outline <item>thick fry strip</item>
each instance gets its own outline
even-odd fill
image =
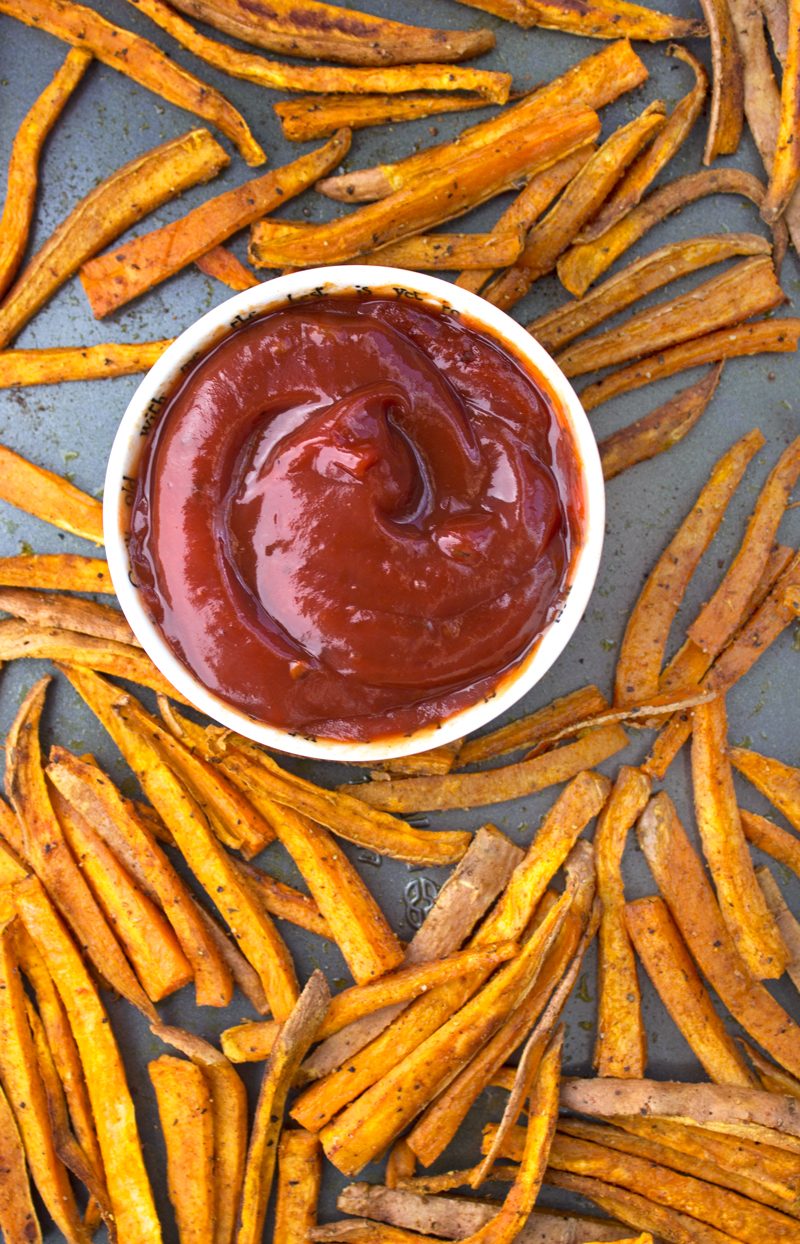
[[[50,780],[129,868],[151,896],[157,898],[172,926],[193,971],[197,1005],[227,1005],[232,995],[232,978],[212,940],[187,888],[146,826],[132,814],[111,781],[99,770],[79,760],[63,749],[53,748],[47,773]],[[118,689],[108,688],[115,699]]]
[[[665,109],[662,101],[655,101],[632,121],[618,129],[588,160],[547,215],[529,231],[525,249],[514,267],[493,282],[484,292],[484,297],[494,305],[507,309],[527,293],[533,283],[541,276],[553,270],[560,255],[570,244],[586,222],[591,220],[631,163],[665,126]]]
[[[266,158],[241,116],[219,92],[184,69],[149,41],[107,21],[91,8],[69,0],[0,0],[0,11],[92,53],[98,60],[123,73],[169,102],[194,113],[215,126],[232,141],[249,165],[262,164]]]
[[[603,906],[598,949],[598,1009],[597,1032],[593,1062],[600,1076],[635,1078],[643,1075],[647,1060],[647,1040],[641,1013],[641,996],[633,951],[625,919],[625,899],[621,863],[629,831],[647,802],[652,785],[651,780],[638,769],[623,766],[620,770],[611,796],[599,816],[595,837],[598,894]]]
[[[700,0],[710,34],[712,58],[712,93],[708,131],[703,160],[704,164],[710,165],[718,155],[729,155],[737,152],[743,125],[743,104],[744,98],[743,65],[730,8],[725,0]]]
[[[800,121],[800,14],[796,0],[789,0],[788,42],[781,91],[780,120],[773,165],[767,194],[761,209],[762,218],[769,223],[780,216],[791,199],[800,178],[800,159],[796,144],[798,125]]]
[[[249,1144],[236,1240],[238,1244],[260,1244],[274,1172],[286,1098],[293,1079],[325,1015],[330,995],[324,976],[318,969],[313,974],[284,1025],[266,1064]]]
[[[457,766],[461,767],[534,746],[551,735],[593,714],[608,709],[608,703],[596,687],[590,685],[564,697],[560,697],[536,712],[477,738],[467,741],[458,753]]]
[[[113,593],[114,589],[108,571],[107,563],[103,560],[68,554],[26,554],[0,559],[0,584],[10,587],[47,590],[54,589],[63,591]]]
[[[454,234],[436,233],[405,238],[364,257],[361,262],[376,265],[386,265],[415,271],[473,269],[487,266],[496,267],[514,262],[522,250],[524,242],[522,229],[514,231],[479,234]]]
[[[647,69],[626,40],[622,39],[579,62],[562,75],[502,113],[464,130],[454,142],[435,145],[397,162],[328,179],[316,188],[322,193],[345,202],[362,202],[386,197],[418,177],[450,164],[468,152],[490,144],[503,135],[525,126],[533,119],[577,105],[597,109],[644,82],[648,76]]]
[[[566,303],[525,326],[547,351],[553,353],[593,327],[635,302],[646,294],[683,275],[735,255],[768,254],[771,248],[767,240],[758,235],[744,233],[711,235],[669,244],[636,261],[583,297]]]
[[[605,481],[607,481],[635,465],[668,450],[681,441],[695,425],[706,409],[716,389],[725,362],[720,361],[699,381],[667,401],[649,414],[597,443]]]
[[[405,1138],[401,1137],[393,1144],[386,1162],[385,1178],[388,1188],[394,1188],[400,1180],[413,1178],[415,1174],[417,1161],[416,1156],[409,1146]]]
[[[283,167],[207,201],[176,221],[135,239],[83,265],[80,274],[82,284],[96,318],[100,318],[169,277],[256,219],[310,186],[317,178],[340,161],[349,149],[350,133],[344,129],[323,147]]]
[[[800,771],[776,759],[762,755],[746,748],[730,747],[727,753],[731,762],[787,819],[796,830],[800,831]]]
[[[587,412],[610,399],[663,377],[667,377],[691,367],[733,357],[739,357],[767,352],[795,352],[800,335],[800,319],[788,318],[758,321],[708,334],[670,348],[613,372],[605,378],[587,386],[580,393],[581,404]]]
[[[609,268],[615,260],[656,224],[670,214],[691,202],[713,193],[730,193],[741,194],[761,206],[766,188],[757,178],[738,169],[724,168],[703,171],[676,179],[657,189],[594,242],[574,245],[558,262],[558,276],[567,290],[577,296],[583,295],[593,281]],[[775,262],[778,269],[780,265],[776,246]]]
[[[27,114],[14,140],[8,172],[5,203],[0,223],[0,299],[5,294],[22,260],[27,243],[38,183],[38,162],[43,143],[92,59],[91,52],[76,48],[71,50],[53,78]]]
[[[615,674],[615,702],[621,705],[638,703],[656,694],[659,686],[659,675],[670,628],[692,575],[715,533],[752,457],[765,443],[763,435],[756,428],[740,439],[719,459],[693,507],[651,572],[628,619]]]
[[[424,175],[379,202],[359,208],[355,213],[323,225],[304,225],[267,219],[254,224],[248,256],[255,267],[308,266],[318,262],[334,263],[350,261],[369,251],[457,217],[516,183],[522,177],[528,177],[596,138],[600,126],[595,112],[577,109],[536,123],[467,154],[450,167]]]
[[[758,256],[745,260],[724,272],[696,286],[692,290],[633,315],[616,328],[583,339],[556,355],[556,362],[568,378],[625,362],[629,360],[726,327],[779,306],[785,299],[769,256]]]
[[[713,1082],[736,1084],[754,1087],[754,1082],[741,1055],[713,1006],[686,948],[663,900],[654,897],[640,899],[626,905],[625,912],[627,926],[637,952],[668,1011]]]
[[[31,1196],[24,1151],[19,1131],[5,1093],[0,1087],[0,1229],[7,1244],[42,1244],[41,1230]]]
[[[758,499],[738,553],[724,581],[724,589],[718,590],[688,629],[688,636],[709,655],[716,655],[731,633],[731,619],[738,621],[744,605],[749,598],[762,572],[793,487],[800,473],[800,436],[784,450],[772,471]]]
[[[100,502],[82,492],[60,476],[29,462],[5,447],[0,446],[0,499],[18,507],[64,530],[101,544],[103,539],[102,506]]]
[[[22,1137],[28,1164],[39,1192],[57,1227],[71,1243],[87,1244],[89,1238],[82,1225],[67,1173],[55,1151],[45,1092],[38,1069],[33,1041],[27,1017],[24,992],[13,949],[13,925],[9,925],[0,934],[0,1076]]]
[[[355,130],[376,125],[389,124],[457,111],[465,111],[486,106],[486,99],[461,96],[453,96],[432,92],[410,92],[398,95],[355,95],[349,94],[306,96],[302,98],[280,101],[272,106],[280,122],[284,137],[290,141],[308,141],[327,137],[343,126]]]
[[[221,245],[216,245],[195,260],[196,265],[204,274],[214,277],[236,291],[240,291],[257,286],[260,282],[256,276],[252,273],[229,251]]]
[[[133,646],[140,647],[123,614],[117,609],[71,596],[44,593],[12,588],[0,588],[0,610],[43,627],[58,627],[113,640]]]
[[[681,826],[669,797],[663,792],[653,798],[638,822],[637,834],[648,863],[693,958],[711,986],[734,1017],[770,1054],[794,1075],[800,1070],[800,1029],[761,983],[753,980],[737,949],[724,921],[709,881]]]
[[[76,934],[89,959],[113,988],[151,1019],[157,1018],[152,1004],[136,978],[100,908],[75,862],[51,803],[42,768],[38,730],[47,687],[51,681],[49,677],[37,682],[23,701],[6,741],[7,772],[6,777],[7,789],[22,826],[24,852]]]
[[[272,0],[269,11],[254,11],[242,0],[178,0],[174,7],[244,41],[271,51],[279,51],[296,56],[329,59],[357,65],[403,64],[432,61],[446,62],[467,60],[493,48],[497,40],[489,30],[461,31],[430,29],[405,24],[313,0]]]
[[[158,1244],[162,1236],[143,1162],[132,1102],[118,1048],[105,1010],[76,949],[38,880],[31,877],[15,884],[14,897],[21,919],[44,959],[61,995],[80,1054],[93,1111],[120,1243]]]
[[[168,1194],[174,1209],[181,1244],[213,1244],[215,1223],[214,1134],[211,1091],[201,1068],[190,1062],[166,1054],[148,1064],[148,1072],[156,1094],[160,1119],[166,1145]]]
[[[29,350],[0,350],[0,388],[45,384],[123,376],[148,371],[175,339],[166,339],[152,342],[129,344],[110,343],[96,346],[78,347],[59,347]]]
[[[714,700],[693,709],[692,774],[696,819],[704,851],[719,898],[720,911],[738,950],[755,979],[778,979],[784,972],[787,959],[786,949],[755,876],[752,860],[741,828],[730,760],[726,754],[727,724],[725,697],[722,691]]]
[[[695,72],[695,85],[691,92],[678,102],[662,130],[648,149],[641,154],[627,172],[597,216],[581,233],[580,241],[591,241],[597,238],[638,204],[647,189],[664,166],[670,161],[687,137],[702,109],[708,89],[708,76],[702,64],[679,44],[671,44],[667,54],[678,57]]]
[[[317,1136],[302,1129],[285,1128],[282,1132],[278,1148],[278,1168],[277,1191],[273,1244],[298,1244],[308,1238],[307,1232],[316,1226],[322,1168],[320,1140]]]

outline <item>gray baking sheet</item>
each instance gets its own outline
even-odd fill
[[[766,438],[688,592],[672,633],[670,651],[678,648],[683,628],[712,593],[742,534],[757,492],[784,446],[800,432],[797,358],[792,354],[728,361],[715,398],[695,430],[674,449],[610,482],[605,547],[596,587],[582,623],[556,666],[509,715],[511,719],[591,681],[608,696],[626,619],[647,574],[725,449],[751,427],[759,426]],[[91,65],[45,145],[30,253],[39,247],[80,198],[123,162],[200,123],[101,63]],[[59,474],[67,472],[79,488],[101,497],[106,458],[120,418],[139,381],[131,377],[0,391],[0,442]],[[231,292],[192,266],[101,322],[94,321],[77,278],[68,282],[16,339],[19,348],[142,341],[175,335]],[[355,0],[354,6],[408,22],[447,28],[491,27],[497,34],[497,48],[475,64],[512,72],[517,91],[553,77],[600,46],[596,41],[545,30],[524,30],[451,0]],[[729,695],[730,738],[793,764],[800,760],[798,709],[800,627],[788,628]],[[18,125],[68,51],[53,37],[0,15],[0,167],[4,172]],[[285,143],[271,105],[281,94],[226,77],[199,62],[124,0],[92,0],[98,12],[154,41],[176,60],[219,89],[243,112],[274,168],[313,146]],[[105,996],[134,1095],[148,1164],[168,1244],[178,1239],[166,1192],[164,1149],[146,1064],[165,1050],[129,1004]],[[400,936],[409,939],[447,873],[442,869],[414,869],[344,846]],[[128,794],[137,792],[134,780],[95,719],[61,678],[56,676],[45,713],[42,742],[92,752]],[[452,136],[494,110],[457,114],[356,132],[344,169],[367,167]],[[616,267],[671,240],[717,231],[766,231],[753,204],[736,196],[718,196],[695,203],[655,228]],[[659,97],[671,108],[693,85],[689,68],[666,55],[666,45],[635,44],[650,72],[650,81],[603,111],[603,137]],[[658,1078],[703,1080],[703,1071],[642,973],[645,1021],[650,1045],[648,1073]],[[486,809],[431,814],[430,828],[476,828],[489,818],[521,845],[527,845],[557,792],[551,789],[517,802]],[[595,1032],[596,967],[592,952],[567,1008],[566,1071],[589,1075]],[[0,554],[95,551],[87,544],[0,502]],[[213,1040],[229,1025],[255,1016],[238,992],[227,1011],[195,1008],[190,986],[158,1006],[162,1017]],[[700,371],[664,380],[601,406],[591,417],[599,438],[639,417],[699,376]],[[209,185],[196,188],[144,219],[135,234],[176,219],[207,198],[257,175],[217,133],[232,158],[230,166]],[[336,947],[282,923],[303,980],[319,965],[336,989],[350,980]],[[433,1171],[474,1162],[484,1121],[500,1117],[505,1095],[489,1089]],[[0,673],[0,730],[4,737],[23,694],[49,667],[44,661],[17,661]],[[512,312],[522,323],[566,300],[556,277],[547,277]],[[708,111],[662,176],[661,181],[700,169]],[[694,833],[687,750],[673,764],[664,783]],[[324,220],[347,210],[311,191],[279,210],[286,218]],[[630,897],[655,892],[648,870],[633,840],[623,864]],[[612,777],[621,763],[635,764],[645,756],[652,733],[631,731],[628,749],[599,768]],[[335,1193],[347,1181],[326,1162],[320,1221],[336,1219]],[[282,880],[302,884],[283,848],[272,845],[259,861]],[[346,778],[343,768],[297,760],[296,771],[328,785]],[[751,137],[745,133],[737,156],[722,161],[764,176]],[[506,201],[496,200],[463,220],[465,230],[490,228]],[[800,884],[786,869],[771,865],[791,908],[800,912]],[[781,277],[788,300],[800,289],[797,256],[790,250]],[[800,508],[785,516],[778,537],[795,548],[800,542]],[[768,988],[800,1019],[797,993],[786,977]],[[741,780],[742,806],[766,814],[767,802]],[[545,1188],[540,1203],[592,1207],[578,1199]],[[241,1069],[253,1102],[262,1067],[250,1064]],[[670,8],[682,16],[701,16],[696,0],[674,0]],[[710,67],[708,41],[688,40],[686,45]],[[244,260],[247,238],[240,233],[229,245]],[[61,1238],[42,1212],[46,1241]],[[363,1177],[379,1180],[382,1168],[376,1164]],[[707,274],[677,283],[686,289]]]

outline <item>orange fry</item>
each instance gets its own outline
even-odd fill
[[[731,762],[787,819],[796,830],[800,831],[800,770],[773,758],[765,756],[745,748],[731,747],[727,753]]]
[[[458,753],[457,764],[459,768],[535,745],[551,735],[593,714],[608,709],[609,705],[596,687],[590,685],[559,699],[527,716],[472,740],[467,741]]]
[[[17,1126],[5,1093],[0,1088],[0,1214],[0,1229],[7,1244],[41,1244],[42,1236],[32,1199],[26,1166],[25,1153]]]
[[[0,388],[44,384],[122,376],[148,371],[174,340],[173,338],[145,343],[125,344],[112,343],[83,347],[59,347],[29,350],[0,350]]]
[[[740,808],[740,815],[743,832],[749,842],[800,876],[800,841],[792,834],[778,826],[766,818]]]
[[[0,559],[0,585],[19,588],[42,589],[55,589],[63,591],[114,593],[106,562],[102,560],[67,554],[42,555],[38,554],[25,554]]]
[[[743,124],[744,87],[742,58],[730,6],[725,0],[700,0],[710,33],[712,60],[712,95],[708,131],[703,162],[709,166],[718,155],[733,155],[738,148]]]
[[[173,1206],[181,1244],[213,1244],[215,1195],[214,1168],[214,1132],[211,1091],[201,1068],[190,1062],[166,1054],[148,1064],[148,1072],[155,1091],[167,1156],[167,1178],[169,1198]]]
[[[317,1136],[302,1129],[285,1128],[281,1134],[278,1150],[278,1175],[273,1244],[298,1244],[308,1238],[307,1232],[317,1224],[317,1209],[322,1175],[321,1144]]]
[[[62,594],[36,592],[29,590],[0,587],[0,609],[14,616],[44,627],[59,627],[140,647],[122,612],[109,606]]]
[[[458,234],[434,233],[429,235],[419,234],[388,245],[362,258],[362,262],[374,265],[386,265],[415,271],[438,270],[478,269],[479,265],[495,267],[513,263],[522,250],[524,242],[523,229],[503,231],[495,230],[484,234],[472,233]]]
[[[60,476],[36,466],[4,447],[0,445],[0,499],[67,531],[102,544],[103,540],[102,506],[100,502],[82,492]]]
[[[330,928],[313,898],[280,882],[256,866],[239,861],[238,870],[245,875],[255,889],[268,912],[328,939],[333,940]]]
[[[486,106],[486,99],[461,96],[449,96],[442,93],[418,91],[395,95],[369,95],[335,94],[306,96],[278,102],[272,106],[278,117],[285,138],[290,141],[308,141],[328,137],[342,126],[355,130],[381,124],[389,124],[457,111],[465,111]]]
[[[770,223],[782,214],[793,195],[800,178],[800,159],[796,145],[798,125],[800,118],[800,11],[796,0],[789,0],[788,42],[781,91],[780,121],[768,191],[761,209],[762,218]]]
[[[196,265],[204,274],[214,277],[236,291],[240,291],[257,286],[260,282],[256,276],[252,273],[229,251],[221,245],[216,245],[195,260]]]
[[[461,0],[466,3],[527,28],[538,26],[596,38],[615,38],[620,36],[651,41],[707,35],[707,29],[702,22],[681,19],[623,0],[593,4],[587,0],[578,7],[567,0]]]

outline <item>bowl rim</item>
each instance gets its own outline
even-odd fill
[[[534,687],[552,667],[575,632],[588,603],[599,567],[605,526],[605,488],[599,454],[592,428],[575,391],[553,360],[522,325],[475,294],[434,276],[380,266],[352,264],[304,270],[273,278],[227,299],[183,331],[143,377],[122,417],[108,458],[103,503],[104,535],[110,575],[123,612],[139,642],[161,672],[190,703],[218,723],[270,749],[309,758],[369,764],[410,755],[454,741],[496,719]],[[142,447],[164,401],[179,378],[207,349],[243,323],[294,302],[349,291],[421,298],[467,316],[538,372],[557,400],[573,440],[583,489],[583,539],[573,558],[571,579],[564,605],[524,657],[501,677],[493,692],[438,724],[425,726],[409,735],[366,742],[349,742],[290,731],[253,719],[209,690],[178,660],[144,609],[132,575],[127,546],[128,517]]]

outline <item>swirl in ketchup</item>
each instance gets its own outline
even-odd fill
[[[504,673],[528,652],[561,606],[579,533],[577,463],[545,385],[498,341],[440,309],[405,299],[365,295],[314,299],[265,315],[232,332],[195,365],[169,400],[145,447],[131,519],[131,558],[146,606],[174,653],[205,686],[254,719],[308,735],[363,741],[404,734],[445,719],[492,692]]]

